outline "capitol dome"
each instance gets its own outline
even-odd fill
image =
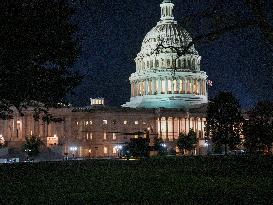
[[[122,106],[124,107],[139,108],[183,108],[187,109],[193,107],[197,107],[207,103],[207,85],[206,83],[207,77],[206,73],[200,70],[201,57],[196,50],[193,45],[188,48],[192,41],[190,34],[175,21],[173,14],[174,5],[171,0],[165,0],[160,4],[161,10],[161,18],[157,25],[148,32],[143,41],[140,51],[135,59],[136,67],[136,72],[130,76],[131,90],[131,100]]]
[[[155,50],[157,49],[158,45],[162,44],[162,45],[157,52],[175,52],[178,50],[183,53],[183,49],[187,47],[192,41],[192,38],[191,38],[189,33],[183,28],[178,25],[177,22],[169,23],[160,22],[149,32],[148,32],[144,39],[142,43],[141,51],[138,56],[152,55]],[[194,48],[194,46],[193,46],[187,50],[186,53],[190,54],[194,54],[198,55],[198,53]],[[176,50],[175,50],[170,48],[176,48]]]

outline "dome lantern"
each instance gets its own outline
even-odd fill
[[[161,10],[161,20],[164,21],[173,21],[174,19],[173,13],[174,5],[171,0],[165,0],[160,4]]]

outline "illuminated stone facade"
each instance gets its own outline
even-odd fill
[[[201,57],[195,49],[193,45],[188,48],[186,47],[192,43],[192,39],[187,31],[179,26],[174,19],[173,12],[174,4],[170,1],[164,1],[161,5],[161,19],[157,24],[145,37],[142,44],[141,50],[135,59],[136,67],[136,72],[132,74],[130,78],[131,86],[131,100],[122,106],[124,107],[139,108],[181,108],[198,107],[203,104],[207,104],[207,77],[206,73],[200,70],[200,65]]]
[[[187,32],[174,21],[173,12],[174,4],[169,0],[164,0],[161,6],[161,21],[146,36],[142,44],[141,50],[135,59],[136,65],[136,72],[132,74],[130,78],[131,86],[131,100],[120,108],[110,108],[104,105],[104,98],[91,99],[91,106],[87,108],[72,108],[54,109],[50,111],[54,116],[62,117],[63,121],[59,123],[54,123],[48,124],[42,121],[34,121],[32,110],[26,111],[24,116],[17,115],[11,120],[0,120],[0,134],[10,147],[20,147],[24,142],[25,136],[34,135],[39,135],[47,147],[61,147],[61,154],[71,156],[98,157],[113,157],[118,156],[118,152],[121,146],[133,137],[137,137],[141,132],[144,138],[149,136],[151,143],[154,137],[160,137],[166,142],[168,149],[176,150],[176,140],[181,132],[187,133],[191,127],[196,132],[199,139],[196,152],[201,154],[206,147],[204,137],[205,115],[207,99],[206,73],[200,70],[200,62],[201,58],[193,45],[188,49],[185,55],[179,56],[177,52],[182,52],[182,49],[190,43],[192,39]]]
[[[65,121],[58,123],[54,123],[48,124],[42,121],[34,121],[33,116],[33,112],[29,111],[23,116],[16,116],[11,120],[0,120],[0,133],[10,146],[20,147],[24,142],[25,136],[34,135],[38,135],[48,147],[55,147],[59,145],[62,149],[62,154],[66,153],[70,156],[99,157],[114,157],[118,155],[117,147],[129,141],[130,138],[137,137],[140,132],[144,138],[148,136],[152,144],[154,137],[161,137],[168,145],[168,149],[176,149],[176,140],[180,132],[188,132],[190,128],[195,130],[200,140],[200,145],[197,149],[197,153],[201,152],[202,146],[205,146],[202,141],[204,137],[204,129],[205,121],[204,108],[200,109],[194,109],[189,112],[177,109],[136,109],[124,108],[90,107],[89,108],[67,109],[57,109],[51,110],[51,113],[62,118]]]

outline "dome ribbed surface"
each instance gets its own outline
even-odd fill
[[[175,23],[159,23],[158,25],[153,28],[150,32],[148,32],[143,41],[142,44],[140,55],[146,56],[147,55],[151,55],[156,52],[155,50],[160,53],[161,52],[167,53],[170,52],[175,52],[173,48],[177,48],[182,51],[191,41],[192,43],[192,39],[187,31]],[[197,54],[198,56],[198,52],[194,49],[193,45],[188,51],[187,53],[192,54]],[[163,47],[158,46],[163,44]]]

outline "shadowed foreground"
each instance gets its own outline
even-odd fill
[[[188,158],[165,158],[136,161],[125,161],[101,160],[35,163],[3,165],[0,165],[0,204],[119,204],[273,204],[273,158],[221,157],[190,157]]]

